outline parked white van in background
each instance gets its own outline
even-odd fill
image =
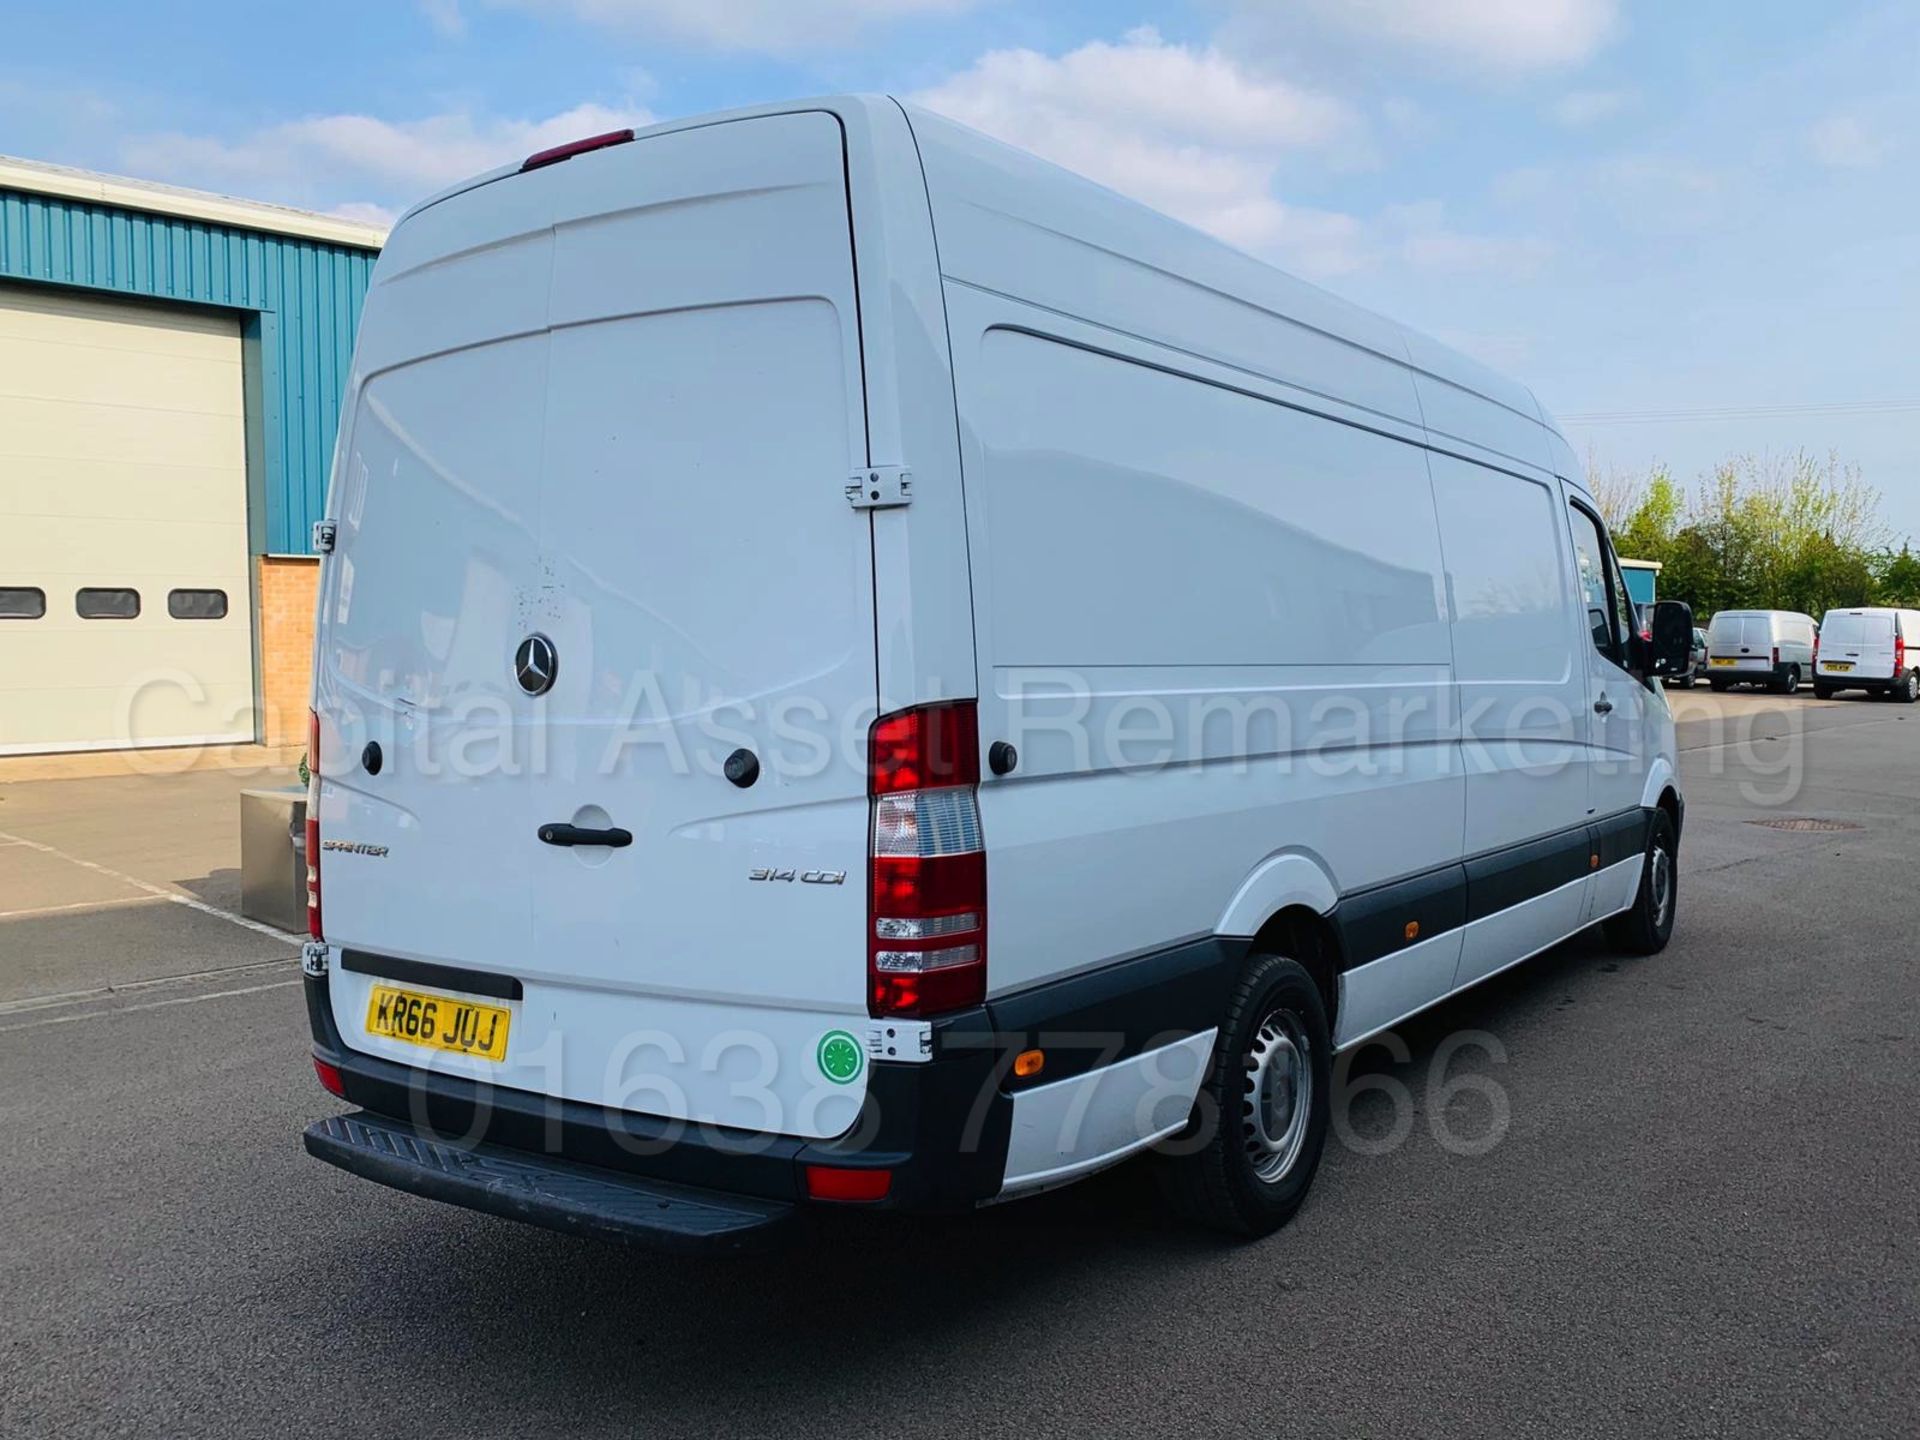
[[[1715,613],[1708,628],[1708,681],[1714,691],[1724,691],[1734,684],[1747,683],[1788,694],[1797,692],[1803,680],[1812,677],[1818,626],[1811,616],[1798,612],[1763,610],[1729,610]]]
[[[1620,949],[1657,952],[1674,926],[1681,820],[1672,721],[1655,676],[1687,668],[1691,614],[1662,605],[1645,640],[1573,451],[1524,387],[1081,179],[909,105],[857,97],[770,107],[603,136],[477,178],[409,211],[379,258],[364,313],[327,514],[316,658],[307,1001],[320,1080],[357,1108],[306,1131],[313,1155],[389,1186],[578,1233],[679,1248],[741,1248],[816,1205],[955,1210],[1041,1191],[1149,1149],[1179,1207],[1230,1233],[1266,1233],[1302,1203],[1327,1133],[1333,1054],[1600,921]]]
[[[1822,621],[1818,659],[1813,681],[1816,695],[1825,699],[1842,690],[1857,689],[1910,704],[1920,697],[1920,609],[1864,608],[1829,610]]]

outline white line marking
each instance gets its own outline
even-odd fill
[[[189,996],[175,997],[132,1005],[87,1011],[79,1014],[49,1016],[9,1026],[0,1026],[0,1034],[85,1020],[251,994],[301,984],[299,978]]]
[[[161,988],[230,978],[237,979],[275,971],[297,963],[295,956],[278,959],[250,962],[184,974],[160,976],[91,988],[86,990],[32,996],[0,1003],[0,1016],[45,1008],[77,1004]]]
[[[131,905],[143,905],[155,903],[158,897],[144,894],[135,896],[112,899],[80,902],[0,912],[0,920],[26,918],[78,911],[103,909]]]
[[[67,861],[141,890],[152,896],[160,897],[282,942],[293,940],[289,933],[243,917],[196,899],[73,855],[46,844],[0,831],[0,842],[12,842]]]

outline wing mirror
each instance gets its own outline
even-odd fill
[[[1684,675],[1691,666],[1694,628],[1691,606],[1683,602],[1665,601],[1654,605],[1650,628],[1650,639],[1639,642],[1645,667],[1635,669],[1648,679]]]

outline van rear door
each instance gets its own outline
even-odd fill
[[[870,522],[843,495],[849,472],[865,463],[864,399],[841,129],[831,114],[812,112],[742,120],[647,138],[492,182],[428,208],[402,228],[369,301],[357,416],[332,503],[341,533],[327,584],[319,688],[327,728],[322,835],[385,846],[384,856],[322,854],[326,938],[371,953],[500,973],[520,982],[504,1060],[441,1054],[367,1031],[372,977],[335,969],[335,1017],[353,1047],[569,1099],[758,1132],[829,1136],[851,1126],[864,1093],[867,796],[858,747],[877,694]],[[358,723],[401,740],[377,777],[354,764]]]
[[[1832,677],[1883,681],[1891,679],[1894,673],[1895,625],[1893,615],[1856,612],[1831,612],[1822,629],[1819,674]]]

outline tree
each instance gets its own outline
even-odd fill
[[[1892,605],[1920,605],[1920,558],[1913,555],[1909,544],[1903,544],[1898,553],[1888,552],[1882,556],[1876,577],[1877,599]]]
[[[1907,552],[1905,565],[1886,548],[1878,492],[1864,482],[1857,468],[1801,451],[1731,457],[1685,488],[1658,464],[1641,476],[1603,470],[1589,456],[1588,485],[1605,513],[1621,555],[1661,563],[1661,594],[1689,602],[1701,618],[1725,608],[1785,608],[1820,614],[1829,607],[1858,605],[1895,592],[1920,596],[1920,561]]]

